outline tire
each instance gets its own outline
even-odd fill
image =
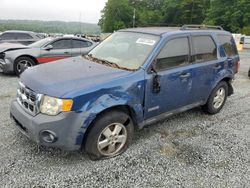
[[[131,143],[134,131],[134,126],[131,117],[127,114],[121,111],[109,111],[105,112],[98,117],[94,122],[87,136],[85,146],[85,150],[88,154],[91,160],[98,160],[104,158],[109,158],[114,157],[121,154],[126,151],[126,150]]]
[[[24,70],[28,68],[36,65],[36,64],[33,59],[32,59],[29,57],[20,57],[16,59],[14,65],[14,71],[17,76],[21,76],[20,75]]]
[[[207,102],[203,107],[203,109],[206,113],[211,114],[217,114],[223,107],[226,101],[228,94],[228,85],[225,81],[221,81],[213,90],[210,95]]]

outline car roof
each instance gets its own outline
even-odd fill
[[[29,31],[15,30],[9,30],[2,33],[35,33],[33,31]]]
[[[142,27],[138,28],[132,28],[119,30],[119,32],[132,32],[148,34],[156,35],[160,36],[165,34],[168,33],[202,33],[225,33],[230,34],[230,33],[224,30],[206,29],[189,29],[185,30],[180,28],[181,27]]]
[[[52,37],[50,38],[54,40],[63,39],[73,39],[86,41],[91,42],[93,43],[94,42],[85,38],[83,38],[72,36],[63,36],[61,37]]]

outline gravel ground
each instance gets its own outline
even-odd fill
[[[235,94],[229,98],[224,108],[219,114],[212,116],[206,115],[198,108],[172,117],[160,123],[146,127],[142,130],[136,133],[133,143],[127,151],[122,155],[112,159],[92,162],[83,152],[66,152],[55,149],[51,149],[40,147],[30,141],[19,133],[14,127],[9,118],[9,106],[10,102],[15,96],[17,84],[17,78],[13,76],[0,75],[0,106],[0,187],[105,187],[210,187],[233,187],[237,188],[244,187],[250,187],[250,81],[247,75],[247,71],[250,65],[250,51],[243,51],[241,54],[241,70],[234,84],[235,90]]]

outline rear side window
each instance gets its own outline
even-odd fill
[[[233,37],[228,35],[218,35],[218,37],[220,45],[222,45],[224,49],[227,56],[230,57],[237,55],[237,51],[234,41]]]
[[[200,62],[202,62],[209,61],[217,59],[217,49],[215,44],[213,40],[210,36],[195,36],[193,37],[193,41],[195,56],[194,54],[195,62],[199,63]]]
[[[157,70],[161,70],[168,69],[181,66],[188,64],[189,60],[189,44],[187,36],[182,38],[178,38],[168,41],[161,51],[157,58],[156,68]]]
[[[56,42],[52,43],[53,49],[71,49],[71,40],[69,39],[65,39],[61,40],[57,40]]]
[[[16,33],[16,39],[32,39],[34,38],[30,35],[26,33]]]
[[[1,35],[1,39],[4,40],[14,40],[15,38],[15,34],[13,33],[5,33]]]
[[[85,48],[90,46],[93,44],[91,42],[80,40],[72,40],[72,48]]]

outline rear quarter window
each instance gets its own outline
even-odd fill
[[[195,62],[200,63],[198,62],[203,62],[207,61],[216,60],[217,58],[217,49],[215,44],[214,41],[211,36],[193,36],[192,38],[193,42],[194,52],[194,58]]]
[[[218,39],[221,46],[223,46],[224,49],[227,56],[230,57],[237,55],[237,50],[233,37],[229,35],[218,35]]]

